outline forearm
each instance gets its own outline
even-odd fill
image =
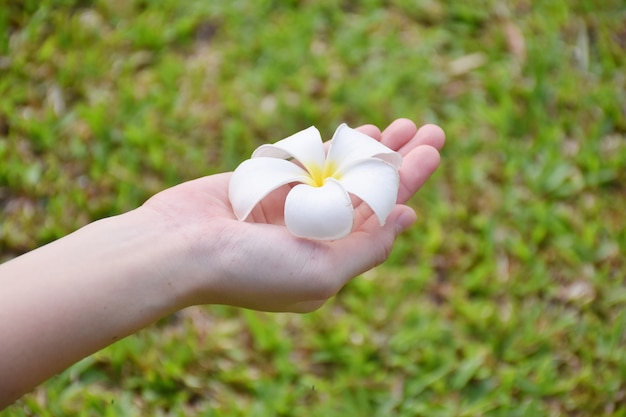
[[[0,266],[0,410],[36,385],[82,358],[124,337],[185,305],[185,291],[173,275],[173,264],[167,260],[176,258],[177,243],[166,239],[162,231],[152,225],[144,213],[131,212],[126,214],[98,221],[68,236]]]

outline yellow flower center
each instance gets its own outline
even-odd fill
[[[339,179],[335,164],[328,161],[322,166],[314,164],[308,165],[307,168],[310,176],[310,180],[309,185],[316,187],[322,187],[324,184],[326,179],[331,178]]]

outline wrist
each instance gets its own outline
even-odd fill
[[[192,215],[186,216],[155,208],[149,205],[145,205],[123,215],[125,219],[120,219],[120,225],[130,223],[141,241],[134,246],[144,246],[149,249],[137,249],[155,262],[148,273],[167,291],[166,297],[172,311],[195,305],[226,303],[220,290],[225,274],[222,267],[225,261],[221,255],[224,251],[223,226],[208,213],[200,222]]]
[[[167,224],[158,214],[141,207],[126,213],[97,221],[85,227],[84,233],[92,233],[95,239],[100,239],[99,260],[110,269],[125,277],[129,292],[141,298],[141,302],[148,304],[148,308],[161,317],[189,305],[190,290],[184,276],[184,266],[183,257],[185,250],[184,237],[176,230],[178,226]]]
[[[76,361],[124,337],[185,306],[188,292],[175,275],[181,246],[176,234],[164,229],[166,224],[158,221],[151,213],[136,210],[125,214],[96,221],[65,237],[6,263],[0,266],[0,304],[4,318],[19,317],[19,320],[0,320],[0,333],[4,337],[0,347],[0,407]]]

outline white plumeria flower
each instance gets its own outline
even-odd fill
[[[336,130],[327,154],[319,131],[313,126],[270,145],[262,145],[253,152],[251,159],[245,161],[238,166],[231,177],[229,188],[229,197],[235,214],[239,220],[245,220],[256,205],[271,192],[286,184],[297,183],[287,194],[284,209],[284,219],[287,229],[296,236],[310,239],[333,240],[343,238],[351,232],[354,222],[354,212],[350,194],[359,198],[371,208],[382,226],[396,204],[399,182],[398,170],[402,162],[402,156],[367,135],[342,124]]]

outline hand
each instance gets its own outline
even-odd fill
[[[355,230],[345,239],[329,242],[313,241],[296,238],[281,224],[286,187],[269,196],[253,211],[250,223],[235,220],[228,198],[229,173],[211,176],[188,182],[161,192],[136,210],[92,223],[63,238],[0,265],[0,376],[0,410],[39,383],[84,357],[120,339],[181,308],[195,304],[226,304],[260,310],[306,312],[318,308],[354,277],[382,262],[387,258],[397,235],[415,221],[415,212],[404,204],[433,173],[439,162],[438,150],[443,146],[444,134],[440,128],[430,125],[418,130],[409,120],[397,120],[382,133],[374,126],[362,126],[362,130],[403,155],[398,203],[382,228],[366,204],[355,205]]]
[[[439,165],[439,152],[445,142],[445,135],[438,126],[427,125],[418,130],[414,123],[406,119],[398,119],[382,132],[372,125],[363,126],[359,129],[402,154],[404,159],[399,171],[401,179],[397,205],[382,228],[366,204],[355,204],[355,228],[349,236],[341,240],[329,242],[305,240],[292,236],[283,225],[283,203],[289,188],[285,186],[270,195],[259,204],[246,222],[237,221],[228,200],[229,173],[208,176],[173,187],[154,196],[139,210],[150,211],[161,225],[182,240],[184,257],[176,262],[177,279],[186,280],[189,291],[188,304],[227,304],[259,310],[305,312],[317,309],[340,290],[349,280],[383,262],[388,256],[397,235],[412,224],[416,217],[412,209],[404,204],[427,180]]]

